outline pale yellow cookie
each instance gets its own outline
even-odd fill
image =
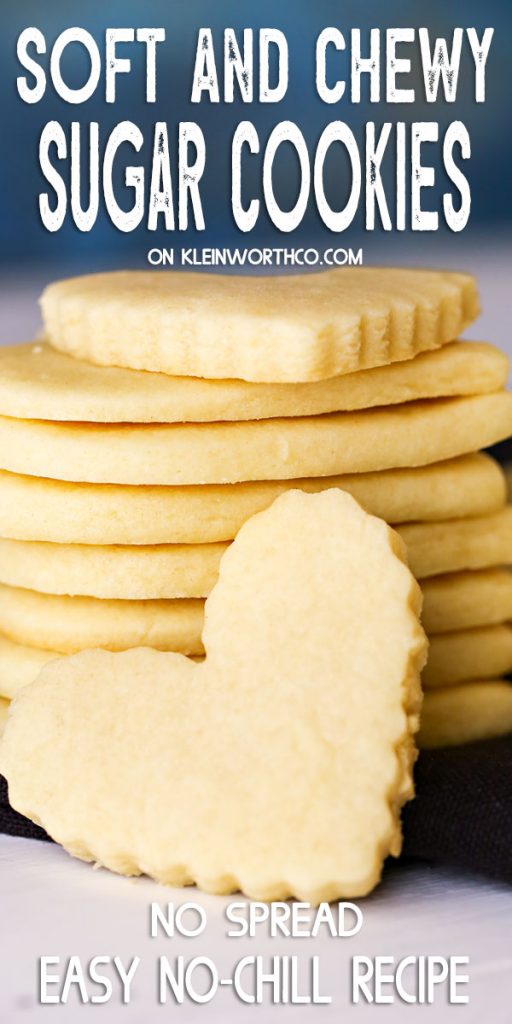
[[[428,579],[422,581],[423,601],[422,621],[427,633],[444,633],[486,625],[500,624],[508,619],[512,619],[512,572],[505,569],[487,569],[483,570],[453,573]]]
[[[506,438],[512,431],[512,393],[500,392],[495,394],[417,402],[389,408],[330,414],[325,416],[231,423],[152,425],[54,424],[38,420],[19,420],[0,416],[0,468],[13,472],[70,481],[102,483],[180,485],[269,480],[363,472],[424,465],[464,454]]]
[[[51,594],[89,596],[106,599],[116,598],[133,600],[206,597],[216,582],[220,561],[228,543],[121,546],[68,544],[0,539],[0,583]],[[484,518],[403,525],[395,528],[407,545],[409,566],[418,579],[463,569],[496,566],[512,562],[512,507]]]
[[[75,484],[19,475],[0,471],[0,536],[24,540],[95,544],[124,544],[207,543],[232,539],[246,519],[269,506],[280,494],[293,487],[312,492],[336,486],[349,492],[371,513],[391,523],[421,520],[437,520],[492,514],[505,505],[505,483],[502,470],[494,460],[482,454],[471,454],[457,459],[421,467],[333,477],[220,485],[175,487]]]
[[[22,687],[33,682],[44,665],[60,656],[57,652],[45,650],[15,643],[0,634],[0,695],[4,698],[12,699]]]
[[[7,720],[7,716],[10,705],[10,701],[0,697],[0,735],[2,734]]]
[[[178,377],[111,367],[99,367],[58,352],[46,342],[0,347],[0,414],[11,417],[59,421],[155,423],[257,420],[278,417],[303,416],[397,404],[418,399],[487,393],[499,390],[507,384],[508,360],[500,350],[488,344],[475,342],[455,342],[435,351],[422,354],[413,359],[370,370],[364,370],[314,383],[298,384],[253,384],[237,380],[206,381],[200,378]]]
[[[204,600],[133,601],[124,600],[100,600],[88,597],[70,597],[41,594],[35,591],[0,585],[0,631],[15,643],[37,647],[60,653],[72,653],[88,648],[98,647],[117,651],[139,646],[144,646],[191,655],[202,653],[201,633],[203,625]]]
[[[280,497],[272,508],[247,522],[224,557],[219,582],[208,600],[204,636],[207,658],[200,666],[181,656],[138,650],[119,655],[90,651],[45,667],[34,685],[24,688],[15,699],[0,749],[0,769],[7,778],[12,807],[37,821],[73,854],[125,874],[145,873],[174,886],[194,882],[209,892],[227,893],[240,889],[249,897],[272,900],[295,896],[310,902],[365,895],[378,883],[384,858],[401,850],[399,806],[412,795],[413,736],[420,702],[419,673],[425,654],[425,639],[418,622],[419,588],[402,560],[403,545],[382,521],[368,517],[347,494],[333,491],[314,496],[293,492]]]
[[[507,624],[463,630],[451,633],[430,635],[428,661],[422,673],[422,684],[427,689],[443,687],[472,679],[475,675],[480,679],[496,677],[512,673],[512,627]],[[11,699],[22,687],[34,681],[44,664],[61,656],[56,652],[17,644],[0,635],[0,695]]]
[[[0,696],[11,699],[25,686],[33,682],[37,677],[42,667],[52,661],[66,656],[65,654],[40,648],[15,643],[0,633]],[[203,660],[204,654],[189,656],[196,661]]]
[[[344,268],[314,274],[257,276],[238,276],[147,271],[98,274],[58,281],[46,288],[41,301],[44,323],[49,340],[58,349],[97,364],[209,378],[239,378],[250,381],[290,382],[315,381],[412,357],[419,352],[435,348],[456,338],[480,313],[474,278],[464,273],[406,269]]]
[[[512,685],[500,679],[469,682],[426,693],[424,698],[418,742],[421,748],[429,748],[458,745],[505,735],[512,731]]]
[[[400,526],[398,530],[408,549],[410,566],[416,577],[421,578],[455,571],[484,568],[512,563],[512,505],[490,516],[433,523],[412,523]]]
[[[118,651],[141,645],[163,650],[196,655],[201,654],[204,601],[200,599],[114,600],[54,595],[0,584],[0,630],[12,641],[64,653],[73,653],[89,647],[97,647]],[[422,582],[424,601],[422,622],[427,634],[446,633],[482,625],[501,623],[512,616],[512,573],[498,569],[435,576]]]
[[[512,673],[512,627],[506,623],[458,631],[451,633],[431,635],[429,645],[428,661],[422,673],[422,684],[429,689],[442,687],[473,679],[495,678]]]
[[[0,539],[0,582],[49,594],[137,600],[164,598],[183,598],[206,597],[216,582],[221,558],[228,543],[198,544],[194,545],[114,546],[73,545]]]

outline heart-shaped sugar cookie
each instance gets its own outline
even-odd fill
[[[413,738],[420,699],[419,674],[425,655],[425,638],[418,621],[420,591],[404,562],[401,541],[384,522],[366,514],[348,494],[333,489],[313,496],[292,490],[245,524],[222,560],[219,580],[207,601],[204,634],[207,659],[199,665],[182,656],[139,649],[120,654],[90,651],[51,664],[14,700],[0,750],[0,769],[7,776],[12,806],[39,823],[73,854],[125,874],[147,873],[160,881],[178,885],[194,882],[208,891],[224,893],[239,889],[253,898],[280,899],[293,895],[312,902],[365,895],[378,882],[384,857],[400,850],[399,806],[412,795]]]

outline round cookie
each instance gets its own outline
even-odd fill
[[[74,484],[0,471],[0,536],[17,539],[68,543],[138,545],[177,543],[204,543],[231,540],[250,516],[268,507],[281,494],[292,487],[313,492],[336,486],[348,491],[366,510],[390,523],[423,520],[439,520],[491,514],[505,505],[505,484],[502,470],[494,460],[484,454],[471,454],[457,459],[427,466],[332,477],[222,485],[175,487]]]
[[[54,595],[87,596],[104,599],[139,600],[207,597],[217,580],[221,558],[228,545],[224,543],[181,545],[123,546],[67,544],[0,539],[0,583]]]
[[[0,695],[4,698],[12,699],[19,690],[33,682],[38,675],[42,667],[50,661],[62,656],[57,652],[15,643],[4,636],[0,634]]]
[[[427,579],[422,582],[423,600],[422,623],[428,634],[442,633],[502,623],[512,618],[512,572],[504,569],[483,569],[485,570],[452,573]]]
[[[475,342],[455,342],[435,351],[422,354],[413,359],[370,370],[364,370],[314,383],[298,384],[253,384],[237,380],[206,381],[200,378],[178,377],[112,367],[101,367],[75,359],[54,349],[47,342],[0,347],[0,416],[58,421],[153,423],[237,421],[304,416],[398,404],[412,400],[494,392],[506,385],[509,361],[500,350],[488,344]]]
[[[476,675],[479,679],[494,678],[512,672],[512,627],[506,623],[493,626],[430,635],[428,661],[422,673],[423,688],[430,690],[452,685],[469,680]],[[12,699],[21,688],[34,680],[45,663],[61,656],[58,652],[45,650],[16,643],[0,635],[0,696]]]
[[[203,652],[202,639],[204,601],[199,599],[139,600],[104,600],[91,597],[57,596],[0,584],[0,631],[17,644],[27,645],[64,653],[72,653],[89,647],[99,647],[116,651],[138,646],[146,646],[197,656]],[[442,633],[484,625],[501,623],[512,616],[512,574],[502,570],[483,570],[479,572],[455,573],[426,580],[422,583],[423,599],[422,625],[428,634]]]
[[[476,681],[425,693],[417,742],[420,748],[429,748],[458,745],[505,735],[512,731],[512,685],[501,679]]]
[[[506,623],[430,636],[428,660],[422,674],[422,685],[428,689],[438,688],[473,679],[495,678],[512,673],[512,627]]]
[[[122,599],[139,600],[207,597],[216,582],[221,558],[228,545],[224,543],[135,546],[66,544],[0,539],[0,583],[51,594],[90,596],[105,599]],[[417,523],[396,527],[407,547],[409,566],[418,580],[438,573],[500,565],[512,560],[512,507],[492,516],[475,519]]]
[[[512,505],[493,515],[479,518],[461,519],[435,523],[418,522],[402,525],[398,530],[408,549],[410,567],[418,579],[445,573],[503,565],[512,563]]]
[[[428,464],[464,454],[506,438],[512,431],[512,394],[502,392],[486,395],[415,402],[389,408],[330,414],[324,416],[229,423],[154,425],[55,424],[37,420],[20,420],[0,416],[0,467],[11,472],[78,482],[173,485],[228,483],[365,472]]]
[[[0,697],[0,736],[3,731],[7,718],[10,701]]]
[[[84,276],[53,283],[43,293],[41,304],[47,337],[56,348],[93,363],[207,378],[236,378],[259,382],[315,381],[408,358],[455,339],[478,315],[479,307],[475,283],[469,275],[443,271],[363,268],[343,268],[313,274],[256,276],[242,276],[144,271],[132,271]]]
[[[68,654],[87,648],[99,647],[114,651],[143,646],[191,655],[201,654],[203,650],[201,639],[204,602],[199,600],[141,601],[117,600],[107,601],[86,597],[66,597],[43,594],[28,590],[0,585],[0,631],[17,644],[32,646]]]

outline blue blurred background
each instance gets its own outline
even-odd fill
[[[261,0],[257,3],[235,0],[52,0],[0,0],[0,79],[2,146],[0,161],[0,344],[32,337],[40,327],[37,298],[47,281],[75,273],[130,266],[145,267],[149,247],[275,245],[364,247],[364,263],[447,266],[470,270],[479,276],[485,314],[469,334],[498,342],[512,353],[509,330],[512,218],[511,56],[512,0],[429,0],[428,4],[415,0]],[[378,130],[383,121],[439,120],[441,137],[448,122],[460,118],[471,132],[472,156],[462,167],[471,184],[472,207],[469,225],[457,235],[442,225],[437,233],[365,231],[362,210],[347,232],[335,237],[321,224],[313,198],[301,226],[291,234],[279,234],[263,211],[250,236],[237,231],[230,209],[230,162],[232,133],[241,119],[253,121],[263,146],[274,124],[286,118],[298,123],[312,152],[325,124],[337,118],[348,121],[361,147],[364,121],[375,120]],[[99,120],[103,140],[117,122],[127,118],[139,125],[147,140],[143,152],[135,157],[127,145],[118,154],[116,173],[120,204],[123,193],[122,179],[126,163],[150,163],[154,121],[168,121],[171,145],[180,119],[198,121],[206,137],[207,161],[201,187],[207,229],[202,232],[149,232],[142,226],[128,235],[113,228],[103,207],[91,232],[80,233],[68,218],[56,234],[45,230],[39,216],[38,193],[49,188],[38,167],[38,140],[43,127],[51,118],[60,121],[67,133],[71,120]],[[368,43],[370,27],[429,27],[432,36],[452,37],[454,26],[474,27],[480,36],[487,25],[495,29],[487,66],[485,105],[474,103],[474,67],[465,42],[456,104],[427,104],[423,99],[423,82],[418,58],[413,66],[414,84],[420,98],[416,104],[369,104],[367,83],[362,86],[362,103],[322,104],[314,84],[315,40],[323,27],[338,26],[349,40],[350,28],[360,28]],[[91,100],[81,105],[66,105],[49,86],[42,102],[29,106],[17,94],[16,77],[22,72],[15,53],[19,32],[33,24],[46,36],[48,52],[62,30],[78,24],[93,34],[103,55],[106,27],[165,27],[167,41],[158,47],[157,103],[145,104],[144,46],[118,46],[132,61],[132,73],[118,76],[116,105],[105,104],[103,78]],[[274,27],[285,32],[289,44],[290,78],[287,96],[280,104],[189,102],[198,29],[211,26],[218,54],[222,54],[223,28],[249,28]],[[288,146],[282,146],[274,166],[274,189],[284,208],[290,208],[298,182],[296,161]],[[326,164],[326,189],[334,207],[342,205],[347,187],[347,164],[334,146]],[[88,73],[88,60],[81,46],[73,45],[63,59],[63,74],[69,85],[82,85]],[[431,159],[438,167],[436,188],[425,192],[424,208],[440,209],[439,195],[445,186],[439,146],[425,146],[425,163]],[[244,162],[244,200],[260,194],[261,156]],[[391,196],[394,165],[390,158],[385,178]],[[418,42],[406,54],[419,58]],[[39,59],[48,69],[49,53]]]
[[[472,157],[463,167],[470,180],[473,200],[470,224],[464,234],[467,239],[484,228],[502,229],[512,221],[510,182],[512,155],[509,76],[512,11],[510,0],[465,0],[429,0],[428,5],[408,0],[372,0],[340,2],[333,0],[259,0],[258,4],[232,0],[175,2],[168,0],[50,0],[2,0],[0,46],[3,145],[0,172],[0,261],[9,267],[48,264],[67,265],[76,270],[125,265],[143,266],[149,246],[245,244],[248,239],[237,232],[230,210],[230,143],[235,126],[242,118],[253,120],[264,142],[275,122],[287,118],[298,122],[312,150],[325,124],[337,117],[349,122],[360,142],[365,120],[439,120],[441,128],[455,118],[463,120],[471,133]],[[207,139],[207,165],[201,188],[206,218],[205,232],[149,232],[142,226],[129,235],[116,231],[102,209],[94,229],[81,234],[67,217],[63,227],[52,235],[40,223],[36,196],[48,187],[38,167],[37,147],[41,129],[49,119],[58,119],[66,130],[73,119],[98,120],[103,137],[123,118],[137,122],[147,139],[143,153],[135,156],[127,146],[117,159],[117,179],[121,194],[125,162],[150,163],[153,121],[167,120],[171,142],[179,120],[198,120]],[[454,25],[474,26],[480,34],[488,24],[496,28],[487,65],[487,103],[474,103],[472,64],[464,45],[457,103],[369,104],[366,86],[359,106],[344,98],[339,105],[323,105],[314,89],[314,45],[320,29],[333,24],[348,34],[350,28],[428,25],[432,35],[451,37]],[[25,105],[16,92],[16,75],[23,72],[16,59],[16,39],[28,24],[42,29],[49,48],[63,28],[79,24],[92,33],[103,51],[106,26],[164,26],[167,41],[159,46],[157,103],[145,104],[144,47],[126,44],[118,49],[132,58],[132,74],[118,76],[116,105],[105,104],[103,78],[93,98],[75,107],[57,98],[50,84],[41,103]],[[201,26],[211,26],[221,55],[223,27],[276,27],[286,32],[290,53],[290,81],[287,97],[279,104],[189,103],[197,31]],[[332,244],[333,236],[320,221],[312,199],[305,218],[293,237],[280,235],[263,213],[250,237],[251,244]],[[297,165],[289,147],[282,147],[275,168],[276,194],[282,198],[297,188]],[[89,60],[78,43],[67,50],[63,66],[64,79],[73,87],[84,83]],[[334,196],[348,169],[334,146],[326,168],[328,193]],[[258,195],[262,162],[259,157],[244,161],[246,196]],[[367,234],[360,214],[340,244],[374,244],[380,231]],[[398,253],[407,241],[395,232],[386,236],[386,247]],[[420,96],[424,93],[418,59],[413,80]],[[440,228],[447,249],[459,241],[444,227]],[[424,201],[436,209],[439,203],[431,195]],[[444,187],[443,173],[438,174],[437,191]],[[49,54],[38,59],[48,68]],[[412,51],[419,57],[419,44]]]

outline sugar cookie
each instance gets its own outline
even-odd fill
[[[194,882],[209,892],[227,893],[239,889],[252,898],[272,900],[293,896],[312,902],[365,895],[378,883],[384,858],[401,850],[399,807],[412,793],[413,736],[420,702],[419,673],[426,647],[417,616],[420,603],[418,587],[401,558],[403,545],[383,522],[367,516],[347,494],[332,491],[313,496],[292,491],[245,525],[223,559],[219,582],[208,600],[204,638],[208,658],[199,666],[180,656],[137,650],[118,655],[90,651],[45,667],[35,684],[22,690],[15,699],[0,749],[0,770],[7,776],[12,807],[39,822],[71,853],[125,874],[147,874],[175,886]],[[379,664],[379,685],[375,687],[375,664]]]
[[[44,665],[60,656],[58,652],[17,644],[0,634],[0,697],[12,699],[22,687],[33,682]]]
[[[268,507],[279,495],[292,487],[313,492],[337,486],[349,492],[371,513],[391,523],[422,520],[439,520],[491,514],[505,505],[505,483],[502,470],[494,460],[483,454],[471,454],[457,459],[427,466],[332,477],[222,485],[175,487],[72,484],[0,471],[0,536],[17,539],[69,543],[114,544],[208,543],[232,539],[246,519]]]
[[[14,472],[69,481],[132,484],[184,485],[282,479],[372,471],[428,464],[464,454],[506,438],[512,431],[512,393],[500,392],[494,394],[418,402],[389,408],[330,414],[325,416],[234,423],[153,425],[60,424],[0,417],[0,468]]]
[[[449,687],[425,694],[418,739],[420,747],[428,748],[457,745],[504,735],[512,731],[512,685],[502,680],[493,680],[477,681]]]
[[[0,585],[0,631],[17,644],[33,646],[61,653],[72,653],[86,648],[101,647],[110,650],[125,650],[131,647],[146,646],[193,655],[202,653],[201,635],[203,624],[204,602],[199,600],[141,601],[117,600],[107,601],[84,597],[66,597],[43,594],[34,591]]]
[[[2,734],[7,720],[7,715],[10,704],[10,701],[0,697],[0,735]]]
[[[467,274],[407,269],[343,268],[315,274],[256,276],[237,276],[150,271],[97,274],[64,280],[48,285],[40,301],[48,339],[56,348],[94,363],[208,378],[239,378],[251,381],[289,382],[314,381],[415,356],[418,352],[432,349],[456,338],[478,315],[479,305],[474,279]]]
[[[416,577],[421,578],[455,571],[484,568],[512,563],[512,505],[493,515],[469,519],[461,519],[435,523],[414,523],[402,525],[398,530],[408,548],[410,566]]]
[[[443,633],[485,625],[500,624],[512,617],[512,572],[502,569],[486,569],[484,570],[453,573],[424,580],[422,584],[423,598],[422,622],[428,634]]]
[[[455,631],[451,633],[430,635],[428,661],[422,672],[422,685],[428,690],[459,683],[475,678],[494,678],[512,673],[512,627],[506,623],[494,626]],[[34,681],[44,664],[61,656],[56,652],[17,644],[0,635],[0,695],[10,699],[24,686]]]
[[[495,678],[512,673],[512,627],[508,624],[500,624],[491,626],[483,627],[430,636],[428,660],[422,674],[422,682],[425,688],[431,689],[473,679]]]
[[[475,342],[455,342],[435,351],[422,354],[413,359],[370,370],[364,370],[314,383],[298,384],[252,384],[234,379],[214,381],[92,365],[56,351],[46,342],[0,347],[0,414],[11,417],[58,421],[156,423],[258,420],[276,417],[303,416],[397,404],[412,400],[493,392],[507,385],[508,360],[500,350],[488,344]]]
[[[0,633],[0,696],[11,699],[25,686],[33,682],[37,677],[43,665],[67,655],[57,652],[15,643]],[[194,660],[203,660],[203,654],[189,656]]]
[[[204,601],[200,599],[155,599],[139,600],[99,599],[92,597],[54,595],[0,584],[0,631],[17,644],[33,646],[65,653],[73,653],[89,647],[99,647],[115,651],[124,650],[138,645],[193,655],[201,655]],[[454,573],[422,580],[423,602],[422,622],[427,634],[443,634],[484,625],[500,624],[512,617],[512,573],[500,568],[477,571]]]
[[[216,582],[221,558],[226,548],[227,543],[199,544],[192,545],[116,546],[73,545],[0,539],[0,583],[56,595],[79,595],[107,599],[114,598],[134,600],[207,597]]]
[[[68,544],[0,539],[0,583],[26,588],[50,594],[139,600],[207,597],[216,581],[220,562],[227,543],[123,546]],[[465,569],[498,566],[512,561],[512,506],[492,516],[467,520],[416,523],[395,527],[407,546],[409,566],[417,579]]]

